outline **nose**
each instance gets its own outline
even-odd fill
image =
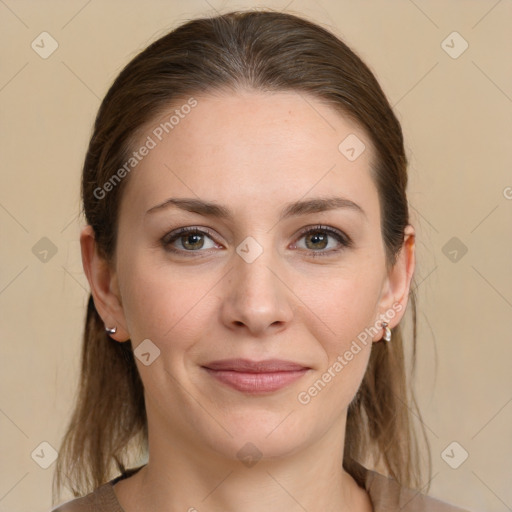
[[[233,267],[228,274],[223,294],[221,306],[221,317],[223,322],[229,329],[249,333],[254,336],[262,336],[285,329],[293,317],[293,312],[291,302],[293,295],[290,284],[286,283],[286,279],[277,259],[270,250],[265,250],[254,261],[248,262],[236,253],[233,257]]]

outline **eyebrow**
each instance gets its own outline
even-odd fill
[[[340,197],[318,197],[305,200],[287,203],[281,212],[279,219],[281,221],[291,217],[327,211],[342,208],[351,210],[359,213],[366,217],[365,211],[356,203],[348,199]],[[195,199],[196,198],[169,198],[163,202],[149,209],[146,214],[154,213],[171,207],[175,207],[183,210],[202,215],[232,221],[234,217],[233,213],[227,208],[214,202]]]

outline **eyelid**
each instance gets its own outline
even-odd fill
[[[162,237],[161,242],[164,246],[164,247],[168,246],[173,242],[177,240],[182,236],[189,233],[195,234],[196,233],[208,235],[216,244],[221,245],[215,241],[216,235],[211,229],[203,226],[188,226],[184,227],[178,228],[169,232]],[[204,251],[191,251],[175,250],[180,253],[187,252],[206,252]]]
[[[353,240],[344,232],[336,228],[326,225],[318,224],[316,225],[308,226],[302,229],[297,237],[297,241],[306,235],[320,231],[321,232],[325,232],[332,237],[336,239],[341,247],[325,251],[323,250],[317,250],[319,251],[304,249],[299,249],[303,252],[307,253],[308,256],[315,257],[327,257],[338,254],[344,250],[353,247]],[[294,247],[296,247],[296,242],[294,242]]]
[[[338,253],[344,249],[352,247],[353,243],[352,239],[344,232],[336,228],[325,225],[318,224],[306,226],[301,229],[292,247],[296,247],[297,241],[306,235],[318,231],[324,231],[337,240],[341,247],[337,249],[332,249],[327,251],[319,250],[318,251],[305,249],[299,249],[303,252],[306,252],[314,257],[319,256],[326,256]],[[213,242],[220,246],[216,240],[216,236],[211,229],[203,226],[187,226],[173,230],[162,237],[161,242],[165,249],[176,254],[184,255],[188,253],[192,256],[195,253],[199,253],[210,252],[205,250],[189,251],[178,249],[171,247],[171,243],[177,240],[182,236],[188,233],[195,233],[207,235]]]
[[[320,231],[324,231],[332,235],[341,239],[340,243],[342,243],[348,247],[353,246],[353,241],[347,234],[340,230],[336,228],[329,226],[321,224],[307,226],[299,232],[299,238],[311,232]]]

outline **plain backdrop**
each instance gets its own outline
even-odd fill
[[[410,166],[409,200],[417,233],[418,264],[415,284],[419,300],[418,366],[415,387],[432,450],[433,472],[430,494],[476,511],[512,511],[512,271],[512,59],[512,1],[413,0],[345,1],[337,0],[227,1],[213,0],[124,1],[50,0],[44,2],[0,0],[0,154],[1,176],[0,199],[0,309],[1,313],[0,396],[0,512],[48,511],[51,503],[52,447],[58,449],[71,409],[77,382],[84,314],[88,288],[82,269],[79,248],[79,184],[81,168],[96,111],[111,82],[126,63],[153,40],[190,18],[257,6],[301,14],[335,32],[360,55],[376,75],[402,123]]]

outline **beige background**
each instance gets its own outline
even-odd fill
[[[100,101],[122,66],[148,43],[190,17],[259,5],[303,14],[333,30],[352,46],[375,72],[403,124],[410,165],[410,202],[418,232],[419,358],[417,392],[432,449],[433,477],[430,494],[477,511],[512,511],[512,339],[512,147],[512,1],[399,0],[392,1],[289,0],[264,2],[178,1],[30,1],[0,0],[1,67],[0,71],[1,155],[0,223],[1,227],[0,308],[1,314],[0,401],[0,512],[48,511],[50,507],[53,465],[43,470],[30,455],[44,442],[58,448],[72,403],[76,383],[87,285],[81,266],[78,238],[81,219],[77,219],[80,171],[93,120]],[[60,46],[44,60],[30,46],[42,31],[50,33]],[[441,43],[456,30],[470,46],[457,58],[450,57]],[[453,440],[461,445],[452,452],[455,462],[465,449],[470,457],[454,470],[440,456]],[[33,246],[45,236],[56,246],[56,255],[33,252]],[[462,49],[462,39],[447,39],[452,52]],[[458,246],[444,246],[454,236]]]

